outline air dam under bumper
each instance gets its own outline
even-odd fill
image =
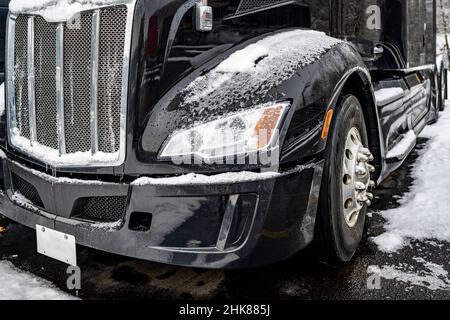
[[[116,184],[65,179],[57,179],[29,169],[5,158],[2,162],[4,191],[0,196],[0,213],[14,221],[32,228],[38,224],[75,236],[78,244],[116,254],[152,261],[176,265],[205,268],[239,268],[266,265],[283,260],[307,246],[312,240],[323,166],[322,162],[298,168],[286,174],[266,179],[223,184],[167,185],[148,185]],[[116,223],[96,223],[79,220],[78,215],[87,196],[92,198],[125,197],[123,217]],[[27,181],[41,197],[29,202],[15,195],[17,181]],[[51,208],[48,211],[37,207]],[[34,205],[40,200],[40,206]]]

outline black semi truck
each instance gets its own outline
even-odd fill
[[[352,259],[362,239],[366,213],[373,197],[371,190],[404,162],[423,127],[439,120],[446,93],[444,68],[436,63],[436,0],[104,0],[29,2],[12,0],[6,26],[6,111],[1,118],[0,214],[36,230],[39,253],[76,265],[76,244],[131,257],[170,264],[206,268],[235,268],[261,266],[283,260],[310,245],[330,261],[345,262]]]

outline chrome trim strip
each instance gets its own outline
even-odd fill
[[[64,24],[60,23],[57,27],[56,32],[56,93],[57,99],[56,103],[57,113],[57,131],[59,154],[61,155],[66,153],[65,142],[64,117],[64,51]]]
[[[129,89],[128,91],[129,83],[128,85],[129,78],[131,46],[134,16],[135,12],[136,0],[135,0],[130,3],[126,4],[127,10],[127,24],[125,33],[124,54],[124,58],[122,74],[122,85],[121,108],[120,133],[120,138],[119,159],[115,165],[120,165],[125,162],[127,141],[126,127],[127,123],[127,113],[128,99]]]
[[[11,143],[11,136],[13,135],[13,131],[17,126],[15,104],[15,64],[14,66],[15,58],[15,34],[16,16],[10,14],[8,21],[8,29],[6,43],[8,58],[6,62],[7,63],[6,70],[6,79],[7,83],[6,87],[7,91],[6,93],[7,99],[7,114],[8,120],[7,122],[9,134],[8,137],[9,143]]]
[[[240,195],[231,195],[229,198],[226,210],[224,216],[222,225],[219,234],[218,240],[216,246],[217,250],[223,251],[226,249],[226,245],[233,222],[236,209],[236,205],[239,199]]]
[[[34,34],[34,27],[35,17],[31,15],[28,19],[28,59],[27,63],[28,71],[28,100],[29,116],[29,120],[30,140],[31,144],[37,140],[36,123],[35,93],[35,68],[34,61],[35,57]]]
[[[98,87],[99,53],[100,29],[100,10],[95,10],[92,16],[91,45],[91,93],[90,120],[91,140],[91,152],[93,155],[98,152]]]

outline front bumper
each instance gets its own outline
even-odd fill
[[[0,195],[0,213],[14,221],[32,228],[40,225],[75,236],[77,244],[117,254],[152,261],[176,265],[205,268],[239,268],[265,265],[284,260],[305,247],[312,241],[323,166],[321,162],[298,168],[288,173],[267,179],[257,179],[223,184],[203,182],[196,184],[171,184],[157,183],[139,185],[106,183],[54,178],[32,170],[5,157],[1,161],[2,191]],[[122,218],[116,223],[95,223],[75,218],[78,201],[87,197],[106,197],[121,196],[126,197],[126,209]],[[26,181],[35,188],[42,200],[41,207],[17,195],[14,180],[18,177]],[[134,228],[136,217],[147,217],[148,228]]]

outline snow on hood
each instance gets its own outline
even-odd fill
[[[251,101],[253,97],[262,96],[278,85],[294,76],[298,69],[303,68],[316,61],[331,48],[342,41],[328,36],[324,33],[310,30],[294,30],[279,33],[269,36],[234,53],[206,75],[201,76],[194,80],[182,93],[183,100],[182,107],[186,107],[191,115],[205,113],[209,110],[215,110],[244,101]]]
[[[46,20],[51,22],[62,21],[66,21],[73,17],[76,13],[87,10],[91,10],[103,6],[128,3],[132,0],[12,0],[9,5],[10,11],[15,14],[25,13],[26,14],[37,14],[43,16]]]

